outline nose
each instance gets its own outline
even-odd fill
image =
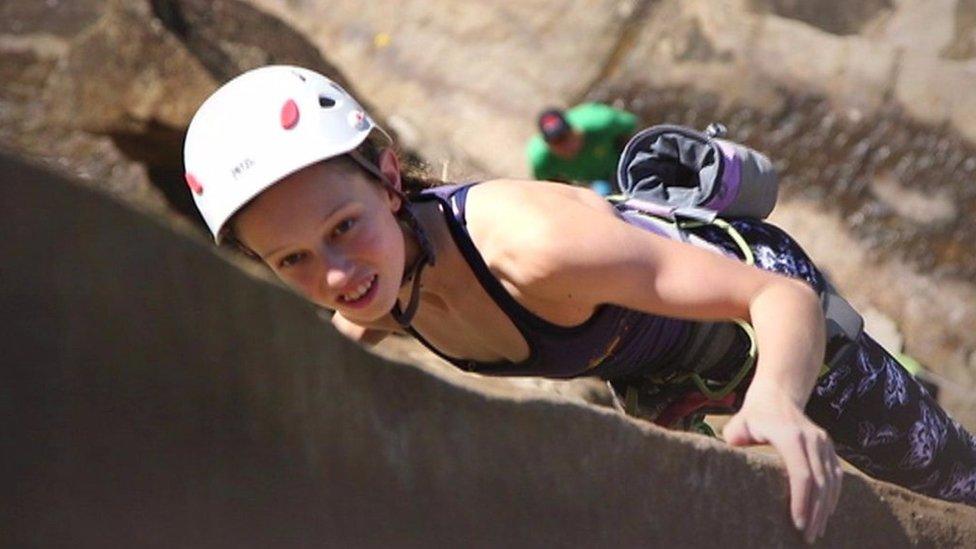
[[[330,292],[335,292],[346,288],[351,281],[354,274],[354,264],[347,255],[332,249],[324,247],[320,250],[321,265],[323,272],[322,282],[324,285],[324,289]]]

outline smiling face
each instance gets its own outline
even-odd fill
[[[348,320],[364,322],[375,321],[388,313],[395,303],[402,280],[406,255],[404,234],[394,215],[400,205],[400,200],[349,159],[339,158],[315,164],[286,177],[265,191],[236,216],[234,227],[237,237],[254,252],[284,281],[317,305],[338,311]],[[389,156],[384,155],[380,168],[385,174],[389,169]]]

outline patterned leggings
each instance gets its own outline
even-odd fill
[[[859,338],[857,351],[818,380],[805,411],[811,419],[830,434],[841,457],[872,477],[897,484],[929,496],[976,506],[976,438],[948,415],[930,395],[895,359],[866,333]],[[767,223],[753,220],[736,220],[732,224],[745,238],[752,249],[758,267],[808,281],[817,291],[822,291],[825,283],[824,277],[797,243],[783,231]],[[695,232],[734,253],[738,250],[724,232],[714,227],[705,227]]]

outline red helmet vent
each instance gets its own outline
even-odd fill
[[[286,130],[293,129],[298,123],[300,116],[298,107],[294,100],[290,99],[282,106],[280,117],[281,126]]]
[[[187,184],[194,194],[199,195],[203,195],[203,187],[195,177],[190,173],[185,173],[185,179]]]

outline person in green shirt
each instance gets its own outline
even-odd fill
[[[532,137],[526,150],[534,179],[570,182],[605,182],[604,185],[615,187],[615,174],[619,156],[625,144],[637,128],[637,118],[634,114],[599,103],[584,103],[565,111],[557,109],[548,109],[542,112],[538,119],[539,134]]]

